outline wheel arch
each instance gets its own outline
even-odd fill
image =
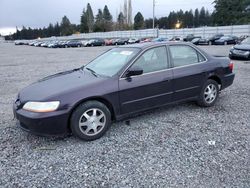
[[[69,115],[68,122],[68,127],[70,130],[70,120],[75,109],[80,105],[86,102],[91,101],[97,101],[103,103],[109,110],[111,114],[111,119],[112,121],[116,120],[116,116],[113,105],[112,104],[112,103],[103,97],[95,96],[97,97],[92,97],[84,99],[81,100],[74,105],[71,110]]]
[[[222,82],[219,76],[216,75],[212,75],[207,78],[215,81],[219,84],[217,85],[220,85],[220,89],[222,85]]]

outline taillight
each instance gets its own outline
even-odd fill
[[[230,70],[233,71],[234,66],[233,62],[230,62],[229,67]]]

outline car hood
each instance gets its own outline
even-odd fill
[[[108,78],[96,76],[89,72],[81,69],[77,69],[75,70],[74,70],[63,72],[53,75],[49,76],[38,81],[32,84],[20,91],[19,96],[19,97],[22,102],[33,101],[45,101],[50,100],[53,98],[62,94],[76,91],[79,89],[83,89],[88,87],[88,86],[100,83],[107,79]]]
[[[235,45],[234,48],[240,50],[250,50],[250,44],[237,44],[239,45]]]

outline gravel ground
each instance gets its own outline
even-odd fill
[[[79,67],[107,49],[107,47],[81,48],[75,49],[49,49],[24,46],[15,46],[11,44],[0,44],[0,134],[0,187],[250,187],[250,159],[249,155],[250,121],[249,115],[250,103],[250,63],[235,61],[235,69],[236,77],[234,85],[223,91],[216,105],[210,108],[201,108],[192,103],[188,103],[164,107],[131,119],[131,125],[127,125],[123,122],[114,123],[106,135],[100,139],[92,142],[84,142],[74,137],[40,137],[29,134],[21,130],[13,119],[12,110],[12,103],[20,89],[40,78],[61,71]],[[208,46],[203,48],[210,53],[220,55],[227,55],[230,46]]]

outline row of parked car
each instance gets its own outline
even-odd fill
[[[174,41],[183,41],[190,42],[196,45],[220,45],[237,44],[246,38],[248,36],[243,36],[239,37],[230,35],[218,34],[215,35],[209,38],[203,38],[199,36],[195,36],[191,34],[183,38],[179,36],[175,36],[170,39],[166,38],[124,38],[104,39],[98,38],[87,40],[51,40],[45,41],[41,40],[25,41],[21,40],[15,41],[16,46],[17,45],[27,45],[39,47],[58,48],[80,47],[101,46],[118,45],[122,45],[138,43],[149,42],[153,42]]]
[[[237,44],[244,40],[244,39],[248,37],[249,36],[243,36],[239,37],[232,35],[217,34],[211,37],[207,38],[203,38],[199,36],[195,36],[191,34],[192,35],[189,35],[185,38],[182,40],[189,42],[190,42],[196,45],[222,45]]]
[[[40,40],[30,41],[15,41],[15,44],[18,45],[28,45],[38,47],[58,48],[80,47],[102,46],[117,45],[121,45],[132,44],[141,42],[141,40],[134,38],[129,39],[125,38],[110,39],[106,39],[96,38],[97,39],[83,40],[60,40],[62,41],[56,40],[52,40],[44,41]]]

